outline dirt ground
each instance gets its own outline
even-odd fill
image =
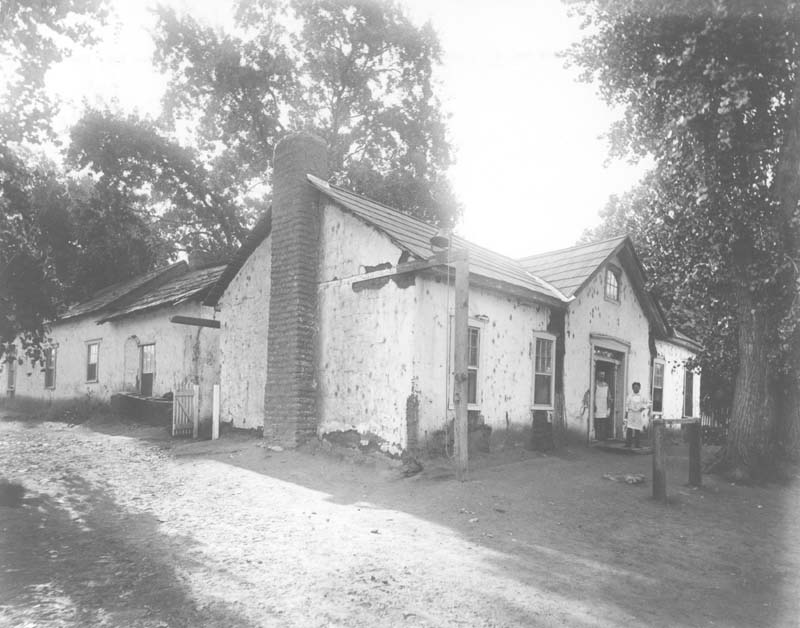
[[[12,627],[186,627],[565,626],[759,627],[800,625],[800,480],[788,486],[742,487],[705,475],[700,490],[684,486],[688,473],[684,445],[671,446],[667,505],[650,499],[650,455],[622,455],[579,447],[553,455],[507,452],[480,457],[466,482],[457,482],[445,463],[432,463],[412,478],[373,458],[316,448],[289,452],[270,452],[258,438],[233,434],[216,441],[170,441],[160,429],[113,423],[71,426],[5,416],[0,426],[0,510],[0,625]],[[602,476],[644,473],[646,482],[632,485]]]

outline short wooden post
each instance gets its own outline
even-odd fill
[[[702,481],[701,462],[701,428],[699,419],[693,419],[686,423],[687,432],[689,444],[689,485],[694,486],[701,486]]]
[[[665,501],[667,496],[666,491],[666,480],[665,451],[664,447],[665,437],[665,425],[664,421],[660,419],[653,420],[653,451],[652,474],[652,494],[654,499],[661,501]]]
[[[455,409],[454,432],[454,451],[456,463],[456,475],[458,479],[463,481],[466,477],[468,466],[468,351],[469,267],[467,251],[458,251],[454,257],[455,265],[455,297],[454,336],[454,405]]]
[[[199,385],[195,384],[193,386],[192,410],[193,414],[193,429],[192,434],[194,439],[197,439],[199,434]]]
[[[220,401],[220,388],[219,384],[214,384],[213,387],[212,410],[212,440],[215,440],[219,438],[219,423]]]

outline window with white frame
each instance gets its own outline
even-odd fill
[[[663,402],[664,374],[665,364],[663,360],[655,359],[653,366],[653,374],[651,386],[652,412],[657,413],[663,413]]]
[[[100,343],[97,341],[91,341],[87,343],[87,355],[86,378],[86,382],[89,383],[97,382],[99,375],[99,349]]]
[[[467,373],[468,377],[467,396],[468,405],[478,405],[478,378],[480,351],[480,327],[469,326],[468,329]]]
[[[534,353],[533,357],[534,371],[534,384],[533,397],[534,407],[553,409],[555,378],[555,337],[550,335],[535,334],[533,343]]]
[[[482,337],[485,321],[480,318],[470,318],[468,325],[467,348],[467,402],[469,410],[480,410],[482,390],[481,385],[481,368],[483,357]],[[454,408],[455,389],[454,370],[455,366],[454,355],[454,318],[451,314],[450,319],[451,324],[449,355],[449,380],[450,386],[448,404],[450,408]]]
[[[56,361],[57,355],[56,347],[54,346],[44,348],[44,388],[51,389],[55,388]]]
[[[688,417],[693,417],[693,403],[694,375],[692,370],[688,368],[685,368],[684,377],[684,403],[683,416]]]
[[[605,281],[605,298],[612,301],[619,301],[619,288],[620,270],[610,266],[606,268]]]

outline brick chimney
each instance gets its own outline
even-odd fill
[[[286,137],[275,147],[273,179],[271,272],[264,435],[267,441],[287,447],[295,447],[316,434],[317,420],[315,369],[315,339],[317,323],[317,277],[321,217],[317,191],[307,182],[307,173],[327,180],[327,147],[320,138],[306,134],[294,134]]]

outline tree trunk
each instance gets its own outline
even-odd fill
[[[800,463],[800,381],[796,372],[795,374],[787,376],[784,389],[780,397],[778,440],[781,452],[784,458],[795,463]]]
[[[788,324],[792,329],[788,338],[789,350],[786,359],[786,375],[782,378],[778,387],[778,422],[777,439],[782,454],[791,461],[800,462],[800,255],[797,248],[800,243],[800,228],[798,204],[800,200],[800,71],[796,71],[791,106],[785,123],[783,140],[774,183],[776,196],[779,200],[784,225],[782,230],[786,255],[792,259],[794,271],[793,282],[788,286],[793,295],[784,326]],[[800,53],[796,53],[795,66],[800,68]]]
[[[727,471],[736,479],[746,480],[761,477],[770,472],[773,459],[773,441],[775,421],[773,404],[768,393],[771,377],[766,343],[768,315],[764,309],[755,303],[747,281],[738,281],[737,294],[739,327],[738,344],[739,358],[727,444],[721,460],[721,470]]]
[[[787,319],[793,323],[792,333],[787,340],[789,349],[785,373],[781,379],[778,389],[778,423],[777,438],[780,451],[785,459],[796,463],[800,463],[800,278],[797,279],[793,305],[790,309]]]

